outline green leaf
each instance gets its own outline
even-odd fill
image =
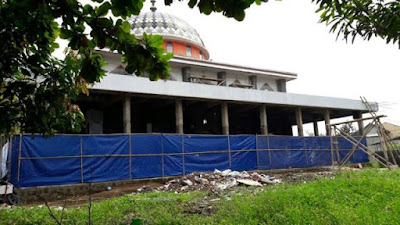
[[[111,8],[111,4],[108,2],[103,3],[98,9],[97,12],[97,16],[103,16],[107,15],[108,12]]]
[[[239,11],[235,13],[234,18],[239,21],[243,21],[245,17],[245,12],[243,11]]]
[[[74,33],[73,31],[62,28],[60,30],[60,38],[65,39],[66,39],[73,38],[71,37],[75,34]]]
[[[120,28],[126,33],[130,33],[131,28],[131,24],[129,22],[125,21],[120,25]]]
[[[190,8],[192,8],[197,4],[197,0],[190,0],[188,4]]]

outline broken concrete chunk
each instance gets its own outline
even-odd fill
[[[188,186],[184,186],[180,188],[181,191],[185,191],[190,187]]]
[[[223,176],[229,176],[232,171],[229,169],[222,171],[221,174]]]
[[[221,174],[221,171],[217,169],[215,169],[214,172],[216,174]]]
[[[189,186],[192,186],[194,184],[188,179],[184,180],[183,179],[183,183],[184,183]]]
[[[200,181],[201,184],[209,184],[209,181],[207,179],[203,178],[201,178]]]
[[[252,180],[248,179],[237,179],[237,182],[243,184],[247,185],[248,186],[262,186],[262,184],[257,181]]]
[[[268,178],[264,178],[266,177],[262,178],[261,177],[260,182],[268,184],[275,184],[275,182],[274,182]]]
[[[241,173],[237,171],[233,171],[229,173],[229,176],[234,177],[236,177],[240,175]]]

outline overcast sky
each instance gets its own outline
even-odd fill
[[[212,60],[216,61],[298,73],[298,79],[288,83],[288,92],[356,99],[364,95],[368,101],[376,101],[380,103],[380,113],[388,115],[387,121],[400,125],[400,95],[398,91],[400,87],[400,52],[398,45],[386,44],[384,40],[377,38],[367,41],[357,38],[354,44],[348,43],[340,39],[336,41],[336,34],[329,33],[329,28],[324,24],[318,23],[319,15],[315,13],[317,6],[310,1],[284,0],[282,1],[271,1],[260,6],[255,5],[246,11],[246,17],[244,21],[238,22],[231,18],[226,18],[219,14],[213,14],[208,16],[200,14],[197,8],[191,10],[185,2],[177,2],[168,7],[164,6],[162,1],[158,1],[156,5],[159,11],[173,14],[185,20],[198,31],[210,53]],[[148,11],[151,3],[147,1],[143,10]]]

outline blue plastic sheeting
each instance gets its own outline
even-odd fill
[[[13,138],[11,156],[11,182],[18,187],[71,184],[94,182],[99,182],[180,175],[196,172],[230,169],[239,170],[274,169],[331,165],[332,161],[330,137],[291,137],[271,136],[237,135],[228,136],[194,135],[133,134],[131,135],[97,135],[93,136],[81,135],[58,135],[49,139],[45,139],[39,136],[18,136]],[[354,146],[342,137],[339,141],[341,161]],[[350,159],[350,163],[361,163],[368,162],[368,156],[362,150],[356,150],[354,155]],[[362,144],[366,145],[364,139]]]
[[[255,151],[248,151],[244,152],[232,152],[231,157],[231,165],[232,163],[231,169],[234,170],[240,171],[247,170],[256,170],[258,169],[257,160],[257,152]]]
[[[148,156],[144,157],[132,157],[132,178],[147,178],[158,177],[162,177],[162,157],[160,156]]]
[[[256,148],[256,136],[252,135],[239,135],[237,136],[230,136],[229,139],[230,146],[230,150],[255,150]]]
[[[185,153],[206,152],[221,151],[225,151],[229,149],[228,145],[229,141],[228,140],[228,136],[203,136],[187,135],[185,136],[184,137],[184,149]]]
[[[40,136],[22,136],[22,146],[21,146],[24,151],[21,151],[21,157],[42,157],[65,156],[80,156],[81,152],[80,147],[81,137],[77,136],[57,136],[57,138],[46,139]]]
[[[84,157],[82,158],[83,178],[83,182],[101,182],[117,180],[124,180],[130,178],[129,169],[129,157],[123,157],[120,155],[129,154],[130,150],[129,141],[129,136],[125,135],[102,136],[86,136],[82,137],[82,153]],[[91,156],[93,157],[86,157]]]
[[[82,137],[82,154],[86,156],[89,155],[115,155],[128,154],[130,153],[129,136],[125,135],[102,136],[86,136]],[[79,141],[78,143],[78,150],[79,148]],[[57,138],[52,139],[58,139],[58,135]]]
[[[185,155],[184,160],[185,158],[185,173],[188,174],[193,172],[204,171],[212,171],[216,169],[222,170],[225,169],[229,168],[229,154],[227,153],[210,153],[206,154],[197,154]]]
[[[164,148],[164,153],[168,154],[171,153],[181,153],[183,152],[182,147],[183,149],[183,145],[184,137],[180,135],[163,135],[162,144]]]
[[[184,174],[183,165],[183,156],[181,155],[166,155],[168,156],[164,156],[164,175],[167,176],[171,176],[180,175]]]

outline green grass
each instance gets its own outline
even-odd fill
[[[244,188],[237,190],[234,195],[229,192],[222,195],[231,195],[232,201],[225,200],[224,196],[219,196],[221,200],[210,203],[212,207],[211,214],[195,214],[190,209],[202,204],[208,193],[204,192],[194,192],[185,194],[163,193],[153,193],[122,197],[101,202],[94,203],[92,215],[94,224],[115,224],[126,223],[134,218],[140,218],[144,224],[347,224],[400,224],[400,170],[391,171],[370,169],[360,172],[344,172],[332,180],[325,179],[314,181],[309,183],[280,185],[261,189],[248,189]],[[55,224],[48,214],[47,209],[43,208],[18,207],[12,210],[0,210],[0,224]],[[87,220],[87,211],[85,207],[69,208],[66,212],[67,224],[84,224]]]

